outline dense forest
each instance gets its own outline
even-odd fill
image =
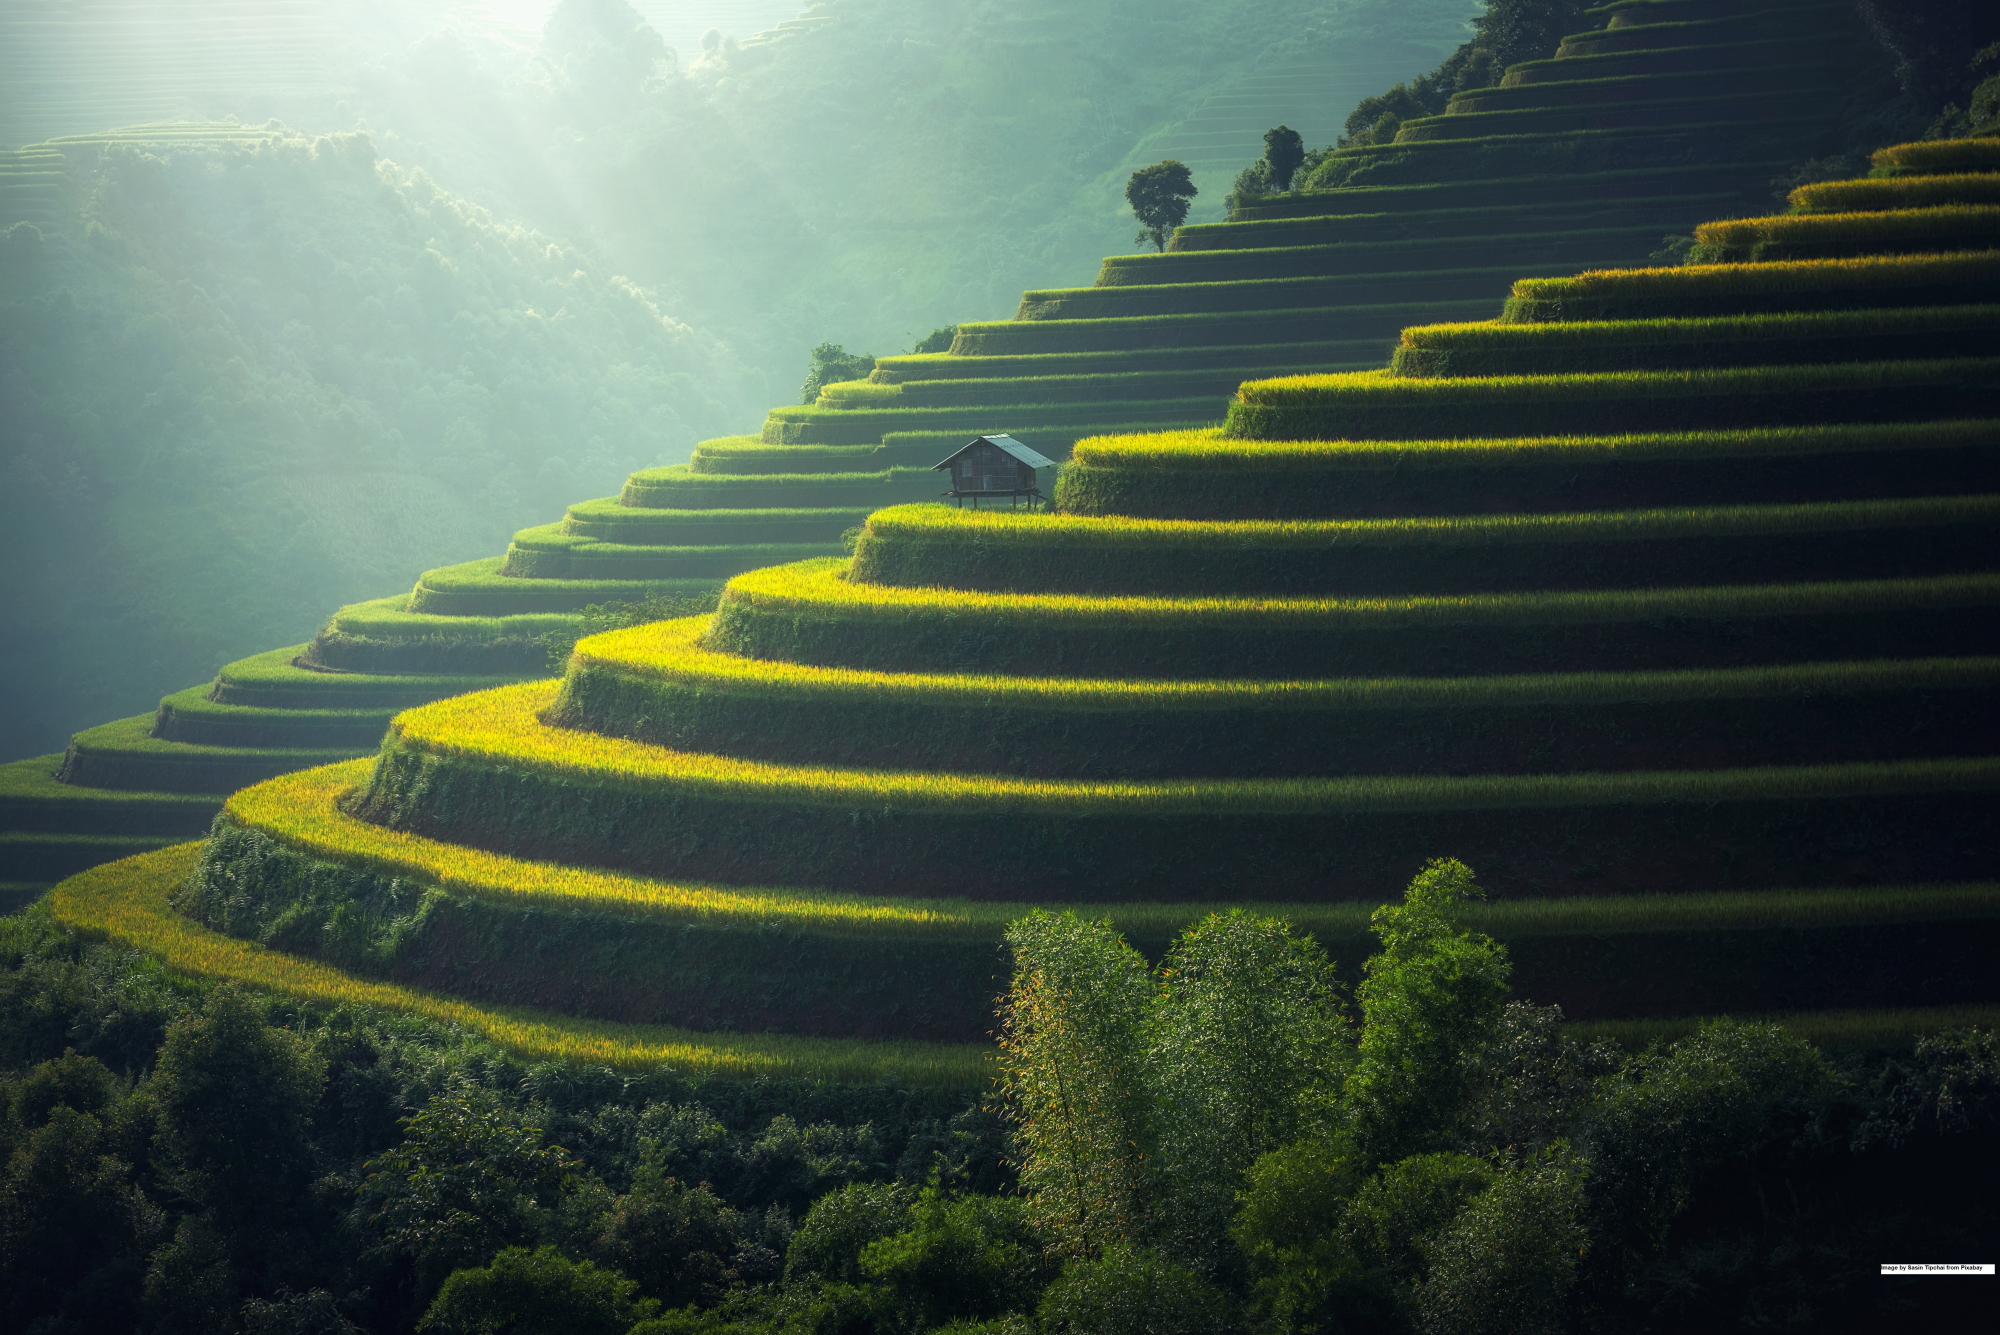
[[[1638,1053],[1569,1035],[1559,1010],[1509,999],[1507,950],[1455,920],[1480,894],[1467,867],[1437,861],[1374,920],[1379,945],[1352,989],[1317,945],[1279,920],[1237,912],[1192,926],[1154,966],[1100,922],[1040,912],[1010,930],[1013,978],[999,1009],[1000,1062],[990,1096],[518,1062],[461,1032],[357,1009],[314,1009],[174,980],[138,955],[83,940],[34,912],[0,922],[1,1270],[8,1328],[36,1332],[603,1332],[614,1335],[979,1331],[1221,1335],[1226,1331],[1477,1332],[1950,1329],[1975,1318],[1984,1294],[1921,1280],[1875,1280],[1881,1259],[1978,1253],[1996,1236],[1993,1136],[2000,1127],[2000,1050],[1991,1031],[1947,1031],[1903,1054],[1826,1054],[1774,1027],[1722,1022]]]

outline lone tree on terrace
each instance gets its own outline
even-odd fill
[[[1151,240],[1159,251],[1164,251],[1166,238],[1186,219],[1190,201],[1198,192],[1192,181],[1190,170],[1181,162],[1172,159],[1134,171],[1128,182],[1126,196],[1141,227],[1135,239],[1141,241]]]
[[[1301,135],[1287,126],[1281,125],[1266,132],[1263,137],[1269,179],[1277,192],[1290,191],[1294,175],[1305,159],[1305,149]]]

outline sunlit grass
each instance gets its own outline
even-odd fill
[[[553,1059],[634,1069],[667,1065],[688,1071],[736,1078],[803,1077],[858,1083],[882,1081],[970,1089],[988,1080],[987,1050],[977,1045],[845,1040],[694,1032],[667,1027],[581,1019],[518,1007],[479,1006],[427,991],[353,977],[316,960],[281,953],[210,931],[173,912],[167,896],[191,872],[200,854],[199,844],[184,844],[92,869],[57,885],[44,900],[55,918],[91,936],[114,940],[157,956],[170,971],[202,980],[233,981],[305,1002],[374,1008],[413,1015],[468,1030],[529,1061]]]
[[[1968,235],[2000,234],[2000,205],[1956,203],[1881,211],[1773,215],[1764,217],[1713,221],[1697,225],[1693,234],[1697,244],[1714,246],[1793,245],[1886,245],[1900,243],[1961,242]]]
[[[1793,209],[1802,213],[1838,213],[1863,210],[1924,207],[1958,203],[2000,203],[2000,173],[1958,173],[1934,176],[1918,176],[1819,182],[1801,186],[1790,192],[1787,200]]]
[[[1429,350],[1502,349],[1529,352],[1580,345],[1622,344],[1667,345],[1722,341],[1939,333],[1963,329],[1988,329],[2000,322],[2000,305],[1980,305],[1868,308],[1857,310],[1769,313],[1725,316],[1507,324],[1495,321],[1409,326],[1402,331],[1400,347]]]
[[[1464,677],[1257,680],[1212,678],[1184,680],[1048,677],[978,673],[897,673],[751,659],[708,649],[701,642],[711,618],[699,616],[602,633],[577,641],[570,673],[609,672],[681,684],[691,689],[722,694],[819,700],[832,710],[867,701],[931,705],[1085,711],[1308,710],[1430,707],[1444,709],[1554,702],[1588,704],[1631,700],[1694,701],[2000,684],[2000,659],[1982,658],[1867,661],[1742,668]]]
[[[232,796],[224,814],[234,823],[315,858],[415,881],[499,904],[744,928],[782,927],[833,935],[891,935],[925,939],[997,939],[1008,923],[1041,905],[1019,902],[842,895],[805,889],[763,889],[666,882],[646,877],[511,857],[371,825],[339,810],[339,797],[366,778],[365,760],[289,775]],[[1464,910],[1464,922],[1504,938],[1574,934],[1745,929],[1775,926],[1807,927],[1881,921],[1932,921],[2000,914],[2000,884],[1941,885],[1491,901]],[[1243,906],[1233,902],[1086,903],[1075,908],[1087,917],[1109,916],[1124,932],[1153,941],[1209,914]],[[1355,936],[1367,932],[1373,905],[1267,902],[1248,906],[1324,936]]]
[[[1871,156],[1871,166],[1882,167],[2000,171],[2000,137],[1984,136],[1971,138],[1918,141],[1893,145],[1875,150]]]
[[[1715,770],[1453,777],[1380,776],[1280,779],[1065,780],[780,764],[675,750],[591,733],[548,727],[540,717],[556,699],[560,682],[540,682],[476,693],[405,712],[393,722],[385,747],[424,755],[444,764],[461,763],[578,782],[658,792],[669,789],[710,800],[940,813],[1077,817],[1372,812],[1843,797],[2000,787],[2000,757]]]
[[[1554,306],[1561,302],[1580,302],[1617,297],[1706,296],[1740,293],[1799,292],[1923,285],[1948,287],[1963,283],[1990,283],[2000,280],[2000,251],[1980,250],[1931,255],[1878,256],[1784,261],[1752,265],[1728,264],[1586,271],[1571,277],[1517,279],[1511,288],[1514,299]]]
[[[2000,602],[2000,575],[1978,574],[1913,579],[1642,590],[1544,592],[1371,598],[1160,597],[1068,594],[1015,594],[863,584],[843,578],[847,561],[824,558],[738,574],[725,587],[724,602],[753,610],[806,618],[860,620],[887,625],[919,617],[977,618],[997,628],[1013,624],[1139,627],[1363,628],[1393,626],[1605,623],[1696,616],[1739,616],[1928,607],[1975,607]]]
[[[1352,404],[1357,407],[1600,401],[1612,399],[1812,392],[1816,390],[1848,392],[1928,384],[1943,377],[2000,374],[2000,358],[1973,357],[1806,365],[1703,368],[1652,371],[1568,372],[1555,374],[1420,378],[1396,376],[1388,371],[1341,372],[1246,381],[1238,389],[1238,401],[1246,405],[1332,409]]]
[[[1590,464],[1621,460],[1760,457],[1913,449],[2000,445],[2000,423],[1983,419],[1899,424],[1834,425],[1609,435],[1542,436],[1508,439],[1374,440],[1246,440],[1224,437],[1220,428],[1159,433],[1103,435],[1077,441],[1072,462],[1090,468],[1144,468],[1192,471],[1375,471],[1472,466]]]
[[[1341,547],[1453,543],[1583,543],[1692,536],[1841,531],[2000,519],[2000,497],[1965,496],[1794,504],[1681,507],[1666,509],[1329,520],[1189,520],[1032,514],[1002,510],[968,510],[933,504],[892,507],[871,514],[865,527],[872,540],[1119,552],[1198,555],[1221,550],[1268,549],[1324,550]],[[867,561],[857,554],[857,571]]]

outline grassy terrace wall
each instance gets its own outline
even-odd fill
[[[158,746],[352,739],[399,709],[378,761],[271,780],[237,799],[176,905],[243,947],[318,956],[352,983],[622,1023],[960,1043],[983,1035],[1002,922],[1032,901],[1104,906],[1144,944],[1215,904],[1277,902],[1352,958],[1364,909],[1438,852],[1466,857],[1495,890],[1525,991],[1610,1022],[1722,1009],[1964,1005],[1989,1001],[1994,897],[1976,884],[1992,840],[1994,635],[1995,203],[1978,149],[1913,150],[1864,183],[1822,183],[1770,218],[1767,182],[1826,126],[1851,29],[1844,5],[1801,5],[1781,17],[1749,8],[1574,40],[1386,144],[1335,153],[1301,189],[1180,235],[1166,254],[1109,258],[1093,287],[1027,292],[1015,320],[961,325],[949,353],[884,358],[867,381],[839,385],[517,537],[506,555],[426,574],[409,596],[343,610],[302,653],[162,705]],[[939,512],[931,465],[971,434],[997,429],[1063,458],[1059,517]],[[684,593],[731,576],[716,614],[585,639],[557,683],[459,691],[537,672],[584,605]],[[1662,234],[1703,230],[1699,266],[1635,270]],[[434,704],[362,684],[424,678]]]
[[[1027,904],[833,895],[658,881],[486,853],[369,825],[341,813],[337,797],[364,774],[353,765],[287,778],[237,796],[202,862],[175,895],[179,908],[213,927],[271,948],[318,956],[358,975],[453,992],[483,1004],[516,1005],[622,1022],[767,1029],[833,1038],[910,1033],[959,1042],[985,1037],[1002,961],[998,934]],[[1852,1003],[1857,993],[1837,980],[1858,972],[1870,979],[1860,998],[1871,1004],[1944,1006],[1982,1000],[1982,960],[2000,924],[1994,887],[1970,884],[1926,889],[1516,901],[1482,909],[1477,925],[1507,941],[1524,991],[1558,1000],[1577,1018],[1625,1018]],[[1350,967],[1369,950],[1365,906],[1292,904],[1281,906]],[[1093,904],[1155,956],[1178,928],[1216,904]],[[330,910],[343,908],[344,933],[329,937],[319,925]]]

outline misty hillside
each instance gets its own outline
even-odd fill
[[[1010,314],[1022,288],[1088,278],[1100,256],[1132,246],[1121,183],[1135,161],[1218,104],[1240,108],[1213,144],[1206,209],[1219,209],[1220,170],[1255,157],[1264,120],[1333,127],[1361,94],[1426,67],[1462,36],[1467,0],[1093,5],[837,0],[759,35],[727,31],[679,51],[623,0],[561,0],[538,29],[518,21],[522,6],[80,1],[0,12],[1,131],[24,146],[0,162],[0,233],[9,228],[0,297],[0,366],[15,410],[0,428],[10,612],[8,754],[47,749],[95,718],[131,712],[247,651],[306,637],[333,606],[408,588],[418,571],[483,553],[562,498],[606,492],[632,469],[684,459],[696,440],[746,429],[769,404],[794,398],[810,346],[829,340],[876,352],[901,351],[937,324]]]
[[[663,313],[646,294],[534,231],[500,221],[376,157],[365,136],[273,137],[65,146],[80,193],[73,227],[16,224],[5,236],[0,338],[8,402],[3,527],[10,591],[9,679],[42,706],[10,746],[38,744],[73,711],[121,706],[137,681],[199,676],[243,642],[309,633],[330,604],[396,587],[439,555],[474,555],[558,496],[596,489],[734,422],[755,400],[729,352]]]

